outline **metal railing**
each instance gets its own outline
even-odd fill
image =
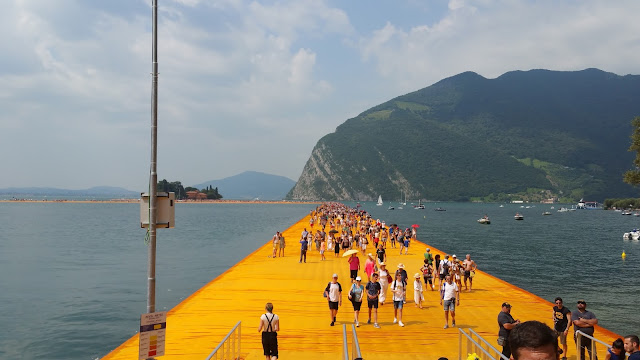
[[[589,354],[589,358],[593,360],[597,359],[597,353],[596,342],[602,344],[605,350],[611,348],[611,345],[604,342],[598,339],[579,330],[575,332],[576,340],[576,349],[577,359],[580,360],[581,358],[584,359],[586,354],[581,355],[581,348],[583,348],[583,342],[587,343],[583,338],[589,339],[588,344],[584,344],[584,349]]]
[[[214,350],[210,353],[206,360],[216,359],[217,360],[236,360],[240,359],[241,343],[241,321],[239,321],[230,331]]]
[[[356,331],[354,323],[351,325],[352,331],[352,336],[351,351],[352,357],[349,356],[349,347],[347,333],[347,325],[343,323],[343,356],[344,360],[363,360]]]
[[[467,329],[468,333],[463,329],[459,327],[459,360],[467,359],[468,355],[472,353],[476,353],[483,359],[506,360],[510,360],[503,355],[501,351],[497,349],[481,336],[471,329]],[[463,353],[463,343],[466,344]]]

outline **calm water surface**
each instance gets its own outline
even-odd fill
[[[2,307],[2,325],[0,329],[0,359],[94,359],[104,355],[134,334],[137,330],[140,314],[146,310],[146,281],[147,249],[144,243],[145,231],[139,228],[139,204],[24,203],[0,203],[0,303]],[[461,257],[470,252],[481,269],[549,300],[561,295],[570,306],[579,298],[584,298],[605,327],[622,334],[640,332],[636,298],[639,291],[640,243],[622,241],[622,233],[640,225],[640,218],[609,211],[580,211],[541,216],[550,205],[538,205],[527,210],[515,205],[438,203],[427,205],[427,210],[416,210],[407,205],[404,210],[390,211],[372,203],[363,205],[373,216],[401,226],[420,225],[418,237],[433,246]],[[179,204],[176,211],[176,229],[158,229],[156,310],[169,309],[263,244],[278,230],[285,230],[316,206],[300,204]],[[492,225],[479,225],[475,220],[486,213],[492,218]],[[526,216],[524,221],[513,221],[516,210]],[[432,211],[437,205],[446,208],[445,212]],[[627,254],[627,261],[620,260],[623,249]]]

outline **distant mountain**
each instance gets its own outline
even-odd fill
[[[372,200],[381,195],[388,200],[399,199],[404,192],[409,199],[503,201],[511,199],[528,199],[534,201],[546,197],[557,196],[567,200],[602,200],[608,197],[627,197],[637,195],[637,190],[622,182],[622,173],[632,167],[634,154],[627,151],[630,144],[631,120],[640,113],[640,75],[621,76],[596,69],[587,69],[582,71],[568,72],[538,70],[509,72],[495,79],[487,79],[473,72],[466,72],[440,81],[428,87],[396,98],[368,110],[340,125],[335,132],[325,136],[318,141],[296,185],[286,197],[290,199]]]
[[[87,189],[77,190],[43,187],[27,187],[21,188],[15,187],[0,189],[0,194],[5,195],[11,195],[23,197],[26,195],[47,196],[77,196],[121,198],[135,198],[140,196],[140,192],[132,191],[119,187],[98,186]]]
[[[219,193],[223,195],[224,199],[245,200],[252,200],[258,198],[261,200],[282,200],[288,192],[295,185],[295,181],[286,177],[251,171],[247,171],[240,174],[222,179],[209,181],[192,186],[199,189],[207,188],[210,185],[218,188]]]

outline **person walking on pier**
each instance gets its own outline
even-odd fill
[[[352,281],[359,275],[357,275],[359,268],[360,270],[360,261],[356,253],[354,253],[348,259],[350,271],[350,277]]]
[[[443,307],[445,319],[445,324],[444,329],[447,329],[449,326],[449,312],[451,315],[452,323],[452,327],[455,327],[455,308],[460,302],[459,288],[452,280],[451,275],[446,275],[445,281],[442,285],[441,290],[441,299],[440,303]]]
[[[280,235],[279,231],[273,236],[272,240],[273,248],[272,258],[276,258],[279,248],[279,241]]]
[[[262,315],[261,314],[258,332],[262,332],[262,342],[264,354],[266,360],[274,360],[278,359],[278,354],[277,331],[279,331],[279,316],[273,313],[273,303],[267,303],[265,307],[266,313]]]
[[[285,241],[285,237],[282,235],[284,234],[280,232],[279,235],[279,258],[280,256],[284,257]]]
[[[394,312],[394,317],[393,324],[398,323],[400,327],[404,327],[404,323],[402,321],[402,315],[406,289],[406,285],[402,278],[402,274],[396,271],[396,275],[395,279],[391,285],[392,289],[393,296]]]
[[[354,319],[356,327],[359,327],[359,314],[364,296],[364,287],[361,283],[361,277],[357,276],[355,279],[355,283],[352,284],[350,291],[348,296],[353,305],[354,311]]]
[[[375,328],[381,328],[378,324],[378,316],[377,312],[378,308],[379,296],[381,289],[380,283],[378,281],[378,274],[373,272],[372,276],[372,280],[367,283],[366,288],[367,299],[368,307],[368,319],[367,323],[370,324],[371,322],[372,313],[373,311],[374,325]]]
[[[467,290],[467,280],[469,281],[469,285],[468,289],[469,293],[472,289],[472,284],[473,278],[477,269],[477,265],[476,265],[475,261],[470,258],[470,254],[466,254],[466,257],[462,264],[464,269],[464,278],[465,290]]]
[[[383,243],[380,243],[377,248],[376,253],[378,264],[379,264],[386,261],[386,251]]]
[[[389,273],[386,267],[386,262],[382,262],[378,265],[380,266],[379,273],[379,281],[381,289],[379,296],[379,303],[383,306],[386,300],[386,295],[389,285],[392,281],[392,278]]]
[[[306,237],[303,237],[300,241],[301,246],[300,257],[299,263],[302,263],[304,257],[304,261],[306,264],[306,255],[308,247],[308,242]]]
[[[598,320],[595,315],[595,314],[585,309],[587,305],[585,300],[577,300],[577,310],[572,311],[571,317],[574,327],[574,340],[577,340],[577,336],[576,332],[580,331],[585,334],[592,336],[594,335],[594,325],[598,324]],[[585,349],[586,349],[591,360],[596,360],[596,355],[592,353],[592,341],[589,337],[581,336],[581,342],[580,353],[578,357],[579,360],[585,360]]]
[[[563,305],[563,301],[561,297],[556,297],[554,301],[555,303],[552,314],[553,314],[554,328],[558,336],[559,341],[563,348],[563,353],[562,360],[566,360],[567,352],[567,342],[566,340],[569,329],[572,323],[571,318],[571,312],[568,308]]]
[[[431,264],[429,264],[427,259],[424,259],[424,264],[420,269],[423,275],[425,286],[430,286],[433,292],[434,289],[433,280],[433,268]]]
[[[341,285],[338,281],[338,275],[333,273],[332,281],[328,283],[327,287],[325,289],[324,295],[328,300],[330,312],[331,321],[330,325],[334,327],[339,307],[341,306],[342,300],[342,289]]]
[[[498,341],[498,345],[503,346],[502,354],[507,358],[511,358],[511,349],[509,341],[509,337],[511,330],[520,324],[520,320],[515,320],[510,313],[511,309],[511,305],[505,301],[502,305],[501,313],[499,313],[497,318],[499,326]]]

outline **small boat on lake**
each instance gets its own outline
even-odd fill
[[[490,220],[488,216],[486,215],[484,216],[480,219],[477,220],[478,223],[482,224],[486,224],[486,225],[490,224]]]
[[[523,214],[522,216],[520,213],[516,213],[514,217],[515,220],[524,220]]]
[[[434,211],[445,211],[447,210],[441,207],[437,207],[439,208],[435,208]]]
[[[550,215],[552,215],[552,213],[548,211],[546,211],[542,213],[543,216]]]
[[[379,195],[378,200],[376,205],[378,206],[382,206],[383,204],[383,203],[381,195]]]

